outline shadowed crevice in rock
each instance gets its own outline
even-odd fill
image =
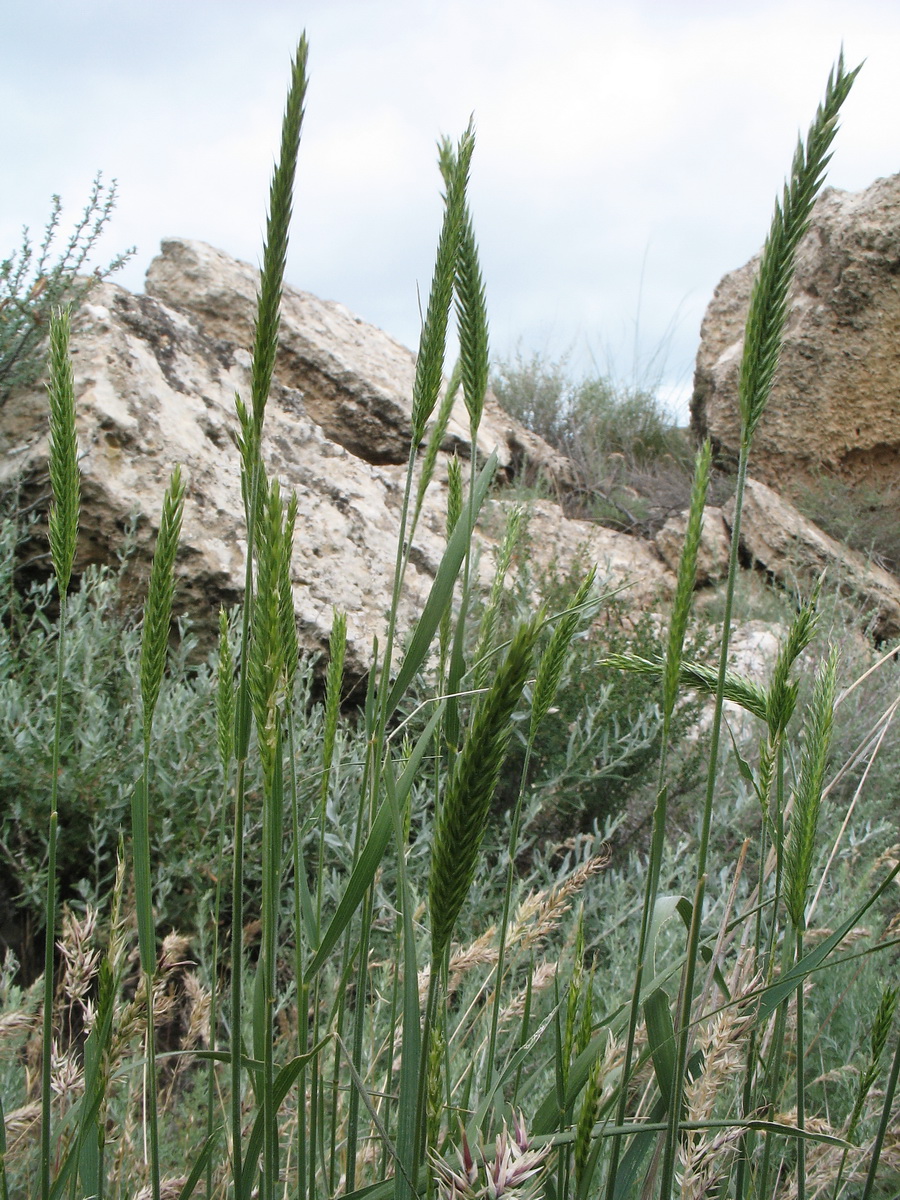
[[[223,342],[204,336],[184,319],[177,320],[174,312],[146,295],[134,295],[120,290],[115,296],[114,307],[123,324],[134,332],[153,352],[165,378],[174,390],[189,393],[193,391],[192,381],[179,372],[179,365],[194,358],[202,358],[212,374],[216,374],[219,369],[227,371],[234,365],[234,348]]]
[[[407,459],[412,426],[391,398],[360,385],[359,381],[343,381],[327,373],[310,360],[288,349],[282,349],[277,357],[276,368],[279,381],[286,388],[295,390],[301,396],[307,414],[318,424],[329,439],[341,445],[355,456],[373,464],[404,464]]]

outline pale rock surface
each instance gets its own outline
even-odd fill
[[[798,512],[789,502],[759,480],[749,479],[746,486],[741,524],[740,543],[743,555],[781,585],[807,596],[824,571],[828,580],[853,602],[859,612],[861,625],[868,628],[877,640],[896,638],[900,633],[900,585],[894,576],[832,538]],[[734,500],[725,507],[726,521],[733,522]]]
[[[900,457],[900,174],[879,180],[858,194],[828,188],[816,204],[810,229],[800,245],[782,358],[772,395],[757,432],[751,456],[751,474],[790,497],[820,469],[837,472],[850,482],[863,481],[881,486],[896,481]],[[701,436],[710,433],[718,450],[735,457],[739,446],[737,383],[743,344],[743,328],[759,259],[755,259],[721,279],[702,324],[691,409],[693,430]]]
[[[597,576],[602,590],[615,591],[624,588],[624,596],[637,613],[644,612],[670,597],[674,590],[675,578],[663,565],[651,542],[610,529],[592,522],[563,517],[558,506],[548,500],[533,500],[528,505],[528,542],[532,575],[555,569],[564,576],[570,573],[580,577],[593,565],[597,565]],[[505,509],[515,502],[499,500],[494,504]],[[503,533],[497,532],[497,542]]]
[[[709,504],[704,511],[697,561],[696,586],[703,587],[719,582],[727,577],[730,548],[730,531],[721,508]],[[668,519],[654,537],[655,544],[665,563],[673,572],[677,572],[687,528],[688,515],[687,510]]]
[[[407,464],[415,355],[396,340],[362,321],[342,305],[289,287],[283,297],[275,375],[280,385],[301,392],[307,414],[329,438],[363,460],[375,464]],[[165,238],[160,255],[150,263],[145,284],[146,294],[191,317],[199,330],[212,340],[250,349],[252,344],[259,271],[202,242]],[[512,419],[489,396],[478,435],[479,456],[486,457],[497,447],[500,469],[511,476],[520,470],[526,458],[550,480],[566,487],[572,472],[567,460]],[[443,449],[469,454],[469,418],[460,397],[455,404]]]
[[[130,518],[136,514],[138,575],[150,561],[164,490],[174,465],[182,464],[188,485],[183,534],[177,566],[179,605],[210,631],[220,604],[231,605],[243,594],[246,549],[237,452],[233,444],[235,392],[249,401],[249,337],[256,272],[199,243],[169,242],[150,270],[150,295],[134,295],[110,283],[98,285],[74,320],[72,346],[84,497],[78,567],[90,561],[114,562]],[[348,615],[348,671],[359,675],[369,662],[373,636],[383,634],[389,601],[405,466],[413,355],[339,306],[288,291],[275,384],[267,407],[263,451],[268,469],[299,497],[293,561],[293,596],[302,646],[313,651],[327,644],[335,604]],[[671,587],[671,576],[646,542],[564,517],[554,505],[541,503],[532,518],[533,543],[538,561],[596,563],[613,588],[635,583],[634,606],[647,604]],[[21,472],[33,495],[46,475],[48,416],[43,386],[11,396],[0,415],[0,484]],[[415,537],[400,610],[401,629],[408,629],[425,602],[444,548],[446,457],[429,488]],[[543,457],[549,474],[555,457],[535,438],[492,410],[478,449],[486,455],[497,445],[507,474],[514,473],[523,455]],[[488,548],[502,535],[503,521],[487,518],[481,539]],[[458,421],[449,445],[467,450],[464,421]]]
[[[768,687],[782,641],[788,630],[780,624],[758,620],[750,620],[735,629],[729,643],[729,665],[735,672],[762,687]],[[732,701],[725,701],[725,714],[732,732],[739,744],[760,735],[762,728],[760,720]],[[710,724],[714,709],[713,703],[710,714]]]
[[[729,638],[728,665],[730,670],[760,687],[768,688],[781,644],[787,632],[787,627],[778,622],[751,619],[733,627]],[[760,719],[732,701],[725,700],[723,711],[729,729],[738,744],[747,744],[760,736],[762,728]],[[707,734],[712,727],[715,713],[715,700],[708,696],[692,735],[698,738]],[[707,658],[708,664],[718,667],[718,651]]]

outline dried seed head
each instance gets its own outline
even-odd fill
[[[457,1151],[459,1166],[451,1165],[447,1160],[436,1155],[432,1156],[441,1200],[499,1200],[500,1196],[512,1200],[527,1200],[536,1195],[540,1182],[540,1175],[551,1146],[533,1148],[526,1130],[522,1113],[514,1114],[512,1133],[505,1121],[496,1141],[493,1156],[489,1158],[481,1147],[474,1155],[469,1146],[465,1131],[461,1129],[461,1144]]]

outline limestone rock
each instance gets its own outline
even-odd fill
[[[815,206],[810,229],[800,245],[783,352],[774,390],[756,435],[751,458],[751,473],[783,494],[793,495],[819,468],[837,472],[848,480],[884,484],[897,480],[900,453],[900,174],[879,180],[860,194],[827,189]],[[743,343],[743,328],[758,262],[757,257],[721,280],[703,320],[691,408],[693,429],[700,435],[710,434],[719,451],[735,456],[739,445],[737,382]]]
[[[415,355],[388,335],[362,321],[342,305],[289,287],[283,297],[275,375],[280,385],[301,393],[305,410],[328,437],[355,456],[373,464],[406,464],[411,433],[411,400],[415,366]],[[201,242],[166,238],[147,272],[145,292],[167,306],[190,316],[198,330],[214,341],[249,348],[252,344],[259,271]],[[479,433],[478,448],[482,458],[499,449],[499,468],[512,477],[526,460],[565,487],[572,474],[567,460],[513,420],[489,396]],[[469,454],[468,415],[460,398],[454,408],[443,449]]]
[[[235,392],[249,400],[250,311],[257,278],[251,269],[197,243],[170,242],[149,273],[154,295],[136,295],[109,283],[98,285],[74,319],[72,345],[82,477],[83,510],[77,570],[90,561],[114,562],[131,516],[137,515],[137,575],[148,566],[163,495],[172,467],[182,463],[188,487],[181,551],[178,558],[179,602],[207,629],[214,629],[218,605],[235,603],[243,592],[246,547],[237,450],[233,444]],[[383,634],[390,593],[406,459],[401,440],[408,423],[413,357],[396,342],[359,321],[343,308],[288,291],[276,378],[266,413],[263,453],[267,466],[300,501],[293,561],[293,596],[302,646],[313,651],[326,645],[335,604],[348,614],[348,671],[359,675],[368,664],[373,636]],[[637,579],[642,602],[671,580],[650,548],[635,538],[564,519],[554,505],[537,506],[535,544],[570,560],[582,544],[616,587]],[[26,488],[46,477],[48,416],[45,390],[41,387],[12,395],[0,413],[0,486],[22,472]],[[444,548],[446,457],[441,459],[416,530],[400,610],[401,629],[408,629],[424,604]],[[508,471],[515,471],[517,454],[540,452],[540,445],[510,420],[491,417],[479,449],[488,453],[496,442]],[[463,421],[458,423],[451,442],[468,452]],[[487,525],[480,536],[487,546],[503,533]]]
[[[627,599],[637,612],[644,612],[667,600],[674,590],[675,578],[662,564],[651,542],[619,532],[591,522],[561,517],[559,506],[547,500],[534,500],[528,506],[528,529],[532,571],[540,573],[554,568],[561,573],[585,574],[591,564],[597,564],[600,585],[606,580],[613,589],[625,584]]]
[[[877,640],[896,638],[900,633],[900,585],[892,575],[830,537],[764,483],[750,479],[746,486],[740,536],[741,552],[755,565],[762,568],[782,586],[808,594],[823,571],[858,608],[862,625],[867,626]],[[733,499],[725,508],[726,519],[732,523],[734,506]]]
[[[711,505],[705,507],[697,563],[696,586],[703,587],[717,582],[727,577],[730,548],[730,533],[721,508]],[[686,532],[688,515],[686,511],[668,519],[655,536],[655,544],[665,563],[673,572],[677,572]]]

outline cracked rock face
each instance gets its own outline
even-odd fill
[[[146,295],[136,295],[109,283],[98,285],[74,319],[71,346],[75,378],[83,505],[77,570],[89,562],[115,562],[125,530],[136,517],[137,575],[146,570],[153,547],[163,493],[174,465],[181,463],[188,487],[181,548],[178,560],[178,603],[206,630],[214,630],[219,604],[233,605],[243,593],[246,546],[237,449],[234,394],[250,399],[249,367],[258,272],[201,243],[169,239],[148,272]],[[275,376],[266,414],[263,454],[268,468],[299,501],[292,570],[294,604],[302,646],[312,651],[326,646],[335,605],[348,615],[348,671],[360,675],[367,667],[374,635],[382,636],[388,610],[407,452],[414,356],[397,342],[353,316],[343,306],[287,289]],[[672,577],[646,542],[583,522],[566,520],[556,506],[542,501],[532,517],[532,547],[540,561],[597,563],[612,588],[631,582],[637,607],[650,605],[671,587]],[[416,531],[400,609],[401,629],[408,629],[422,609],[444,548],[447,453],[471,454],[464,409],[455,414]],[[0,485],[22,474],[25,490],[35,494],[46,471],[48,415],[43,386],[11,396],[0,414]],[[513,477],[526,457],[564,487],[568,471],[563,460],[489,401],[477,448],[479,458],[498,448],[502,476]],[[479,537],[488,548],[502,536],[504,500],[493,502]]]
[[[876,182],[860,194],[827,189],[815,207],[810,229],[800,245],[781,362],[773,393],[756,435],[750,465],[752,476],[791,496],[820,469],[836,472],[852,483],[863,481],[883,487],[896,480],[900,459],[900,174]],[[691,409],[694,432],[711,435],[720,452],[735,457],[739,446],[737,383],[743,344],[743,328],[759,259],[755,259],[722,279],[710,304],[702,326]]]
[[[808,520],[772,489],[757,480],[747,480],[740,534],[741,551],[750,564],[762,569],[786,589],[808,596],[824,573],[831,587],[836,587],[857,611],[860,628],[866,628],[878,642],[900,636],[900,586],[893,575],[824,533],[816,524]],[[730,528],[734,518],[733,498],[725,507],[726,520]]]

